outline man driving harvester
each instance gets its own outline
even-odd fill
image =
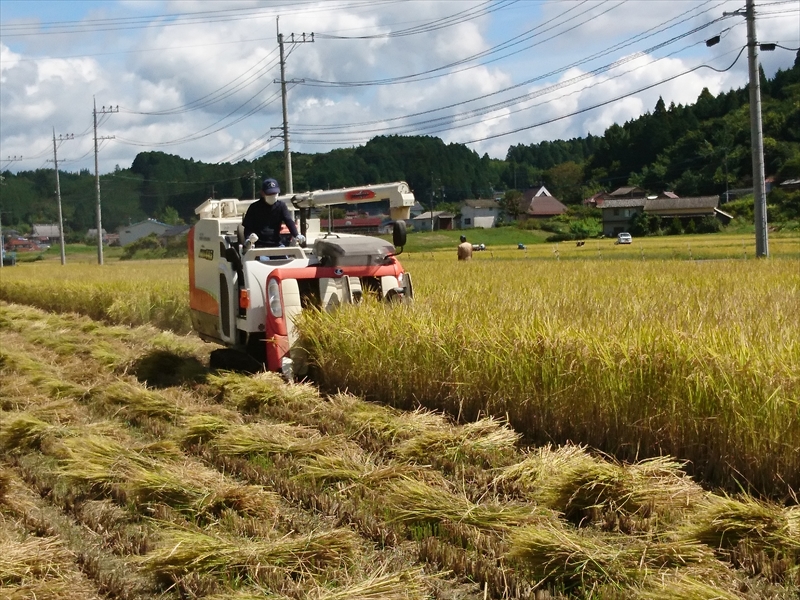
[[[259,247],[276,247],[281,246],[280,231],[283,224],[287,227],[292,238],[299,244],[306,242],[304,236],[298,232],[297,227],[285,203],[279,200],[280,189],[276,179],[268,178],[262,182],[261,195],[263,201],[252,203],[247,210],[243,220],[244,235],[247,239],[251,234],[255,234],[258,238],[255,245]]]

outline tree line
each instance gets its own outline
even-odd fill
[[[730,189],[752,186],[748,89],[744,87],[714,95],[704,88],[694,105],[666,105],[661,97],[652,111],[628,122],[611,126],[601,135],[510,146],[504,160],[494,159],[456,143],[448,144],[433,136],[378,136],[361,147],[335,149],[325,153],[292,155],[294,190],[330,189],[405,179],[422,205],[449,208],[467,198],[489,198],[510,190],[521,190],[544,185],[565,204],[576,204],[596,192],[633,184],[654,193],[670,190],[681,196],[721,194]],[[192,222],[195,207],[208,197],[250,198],[257,194],[260,180],[269,175],[277,179],[285,190],[283,153],[278,151],[236,163],[209,164],[160,152],[138,153],[131,166],[101,176],[104,227],[109,230],[150,217],[169,223]],[[800,177],[800,51],[793,66],[768,79],[761,73],[762,111],[766,175],[781,179]],[[57,208],[54,200],[55,178],[52,168],[12,173],[6,170],[0,190],[0,213],[3,225],[25,231],[34,223],[57,223]],[[78,173],[60,172],[65,231],[80,234],[95,226],[95,185],[93,175],[84,169]],[[800,218],[797,198],[775,195],[785,218]]]

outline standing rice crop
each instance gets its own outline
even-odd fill
[[[323,385],[330,390],[344,389],[409,410],[421,405],[472,421],[487,414],[505,419],[530,442],[583,443],[625,460],[668,455],[690,462],[692,473],[707,481],[734,487],[738,484],[778,495],[800,487],[800,367],[800,275],[793,261],[684,263],[664,261],[632,264],[622,261],[531,262],[507,260],[477,260],[468,265],[414,260],[405,263],[415,276],[416,300],[412,305],[392,307],[369,303],[331,313],[303,312],[299,327]]]

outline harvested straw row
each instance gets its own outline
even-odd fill
[[[345,443],[343,439],[330,436],[321,436],[317,430],[306,427],[281,424],[273,424],[260,422],[250,425],[231,426],[208,442],[220,454],[228,456],[248,456],[277,454],[295,456],[315,455],[335,451]]]
[[[460,462],[466,460],[492,466],[516,454],[516,444],[521,436],[495,418],[489,417],[462,426],[427,430],[406,440],[394,449],[394,455],[403,459],[428,462],[435,457],[442,457],[453,462]]]
[[[696,577],[688,575],[674,575],[661,578],[652,578],[643,586],[632,587],[625,590],[629,598],[637,600],[742,600],[742,596],[732,591],[727,590],[717,585],[703,581]]]
[[[163,503],[181,512],[193,515],[217,514],[227,507],[243,514],[261,514],[273,512],[277,501],[276,495],[266,491],[259,486],[233,484],[217,472],[197,465],[173,461],[171,456],[165,461],[134,449],[125,448],[120,444],[99,436],[88,436],[83,438],[76,437],[65,441],[67,457],[62,460],[59,470],[60,474],[70,480],[95,487],[106,493],[113,493],[141,504]],[[152,449],[145,446],[144,451]]]
[[[530,573],[539,583],[552,583],[562,585],[569,589],[580,587],[589,588],[597,584],[630,585],[642,582],[650,575],[664,573],[691,565],[695,568],[713,571],[724,569],[707,547],[695,541],[651,542],[618,536],[602,536],[585,532],[571,531],[558,525],[542,524],[521,529],[511,534],[508,558]]]
[[[35,538],[19,541],[0,535],[0,545],[4,549],[0,554],[0,584],[4,585],[13,584],[18,584],[38,579],[59,578],[63,576],[64,563],[70,561],[72,557],[59,540],[53,537]]]
[[[384,481],[401,477],[408,476],[410,471],[409,466],[395,463],[387,464],[379,464],[373,456],[362,452],[346,450],[339,454],[309,456],[303,464],[300,473],[296,475],[294,479],[317,481],[328,483],[344,482],[349,483],[356,483],[369,486],[375,486]]]
[[[454,494],[440,487],[409,478],[404,478],[389,482],[386,488],[386,505],[391,515],[391,520],[407,523],[436,523],[442,521],[467,524],[481,529],[502,531],[531,522],[544,522],[555,517],[549,512],[529,505],[510,503],[473,503],[464,496]]]
[[[397,572],[386,573],[379,571],[368,576],[364,579],[350,584],[336,590],[318,587],[307,592],[304,596],[305,600],[427,600],[430,596],[426,578],[419,569],[407,569]],[[287,597],[271,594],[265,590],[259,588],[251,590],[243,590],[208,596],[205,600],[291,600]]]
[[[119,406],[125,416],[136,421],[144,418],[161,419],[170,422],[174,422],[184,414],[184,410],[160,394],[123,381],[118,381],[94,391],[103,401]]]
[[[244,412],[254,413],[270,407],[291,407],[300,411],[309,411],[314,409],[321,401],[317,390],[310,385],[302,384],[290,386],[285,385],[279,374],[268,372],[263,372],[248,377],[231,373],[215,374],[207,376],[207,382],[217,393],[221,399],[227,403],[232,404]]]
[[[175,528],[163,522],[163,541],[161,547],[142,558],[142,564],[145,569],[160,576],[180,576],[191,572],[212,574],[223,576],[236,574],[258,583],[260,570],[277,568],[298,572],[314,572],[330,565],[336,566],[353,558],[357,548],[357,537],[349,529],[338,529],[263,541],[231,539],[206,531]]]
[[[429,431],[438,431],[447,428],[447,421],[443,416],[421,408],[411,411],[401,411],[390,407],[372,403],[347,393],[337,393],[329,398],[329,402],[320,406],[318,418],[322,424],[338,424],[348,434],[362,440],[379,442],[381,446],[390,446]]]
[[[504,469],[493,482],[499,488],[510,487],[521,490],[525,497],[563,513],[570,519],[583,519],[591,509],[598,509],[599,514],[607,510],[646,516],[652,512],[664,514],[693,508],[705,497],[706,493],[683,472],[681,463],[666,457],[645,460],[631,465],[623,465],[589,455],[585,447],[570,445],[554,448],[548,445],[534,450],[521,462]]]
[[[795,565],[800,565],[800,509],[793,507],[787,508],[774,503],[759,500],[745,496],[738,498],[723,496],[709,496],[705,504],[693,517],[691,523],[684,528],[683,533],[688,539],[695,539],[715,549],[730,550],[741,544],[745,544],[774,556],[782,555],[792,557]]]
[[[0,448],[6,451],[21,451],[40,448],[42,440],[46,435],[56,431],[56,427],[29,414],[22,413],[14,416],[6,415],[0,425]]]

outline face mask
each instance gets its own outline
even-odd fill
[[[277,196],[275,195],[266,195],[265,198],[265,202],[269,205],[274,205],[277,200]]]

